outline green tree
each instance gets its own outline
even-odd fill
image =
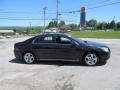
[[[50,23],[49,21],[48,28],[57,27],[57,22],[55,21],[51,21]]]
[[[60,27],[65,25],[65,21],[60,21],[59,25]]]
[[[117,22],[116,27],[117,25],[117,29],[120,29],[120,22]]]
[[[110,23],[110,29],[115,29],[116,24],[114,20],[113,19]]]
[[[53,21],[54,26],[52,27],[57,27],[58,23],[57,25],[57,21]]]
[[[101,22],[97,23],[96,28],[96,29],[101,30],[102,28],[102,23]]]
[[[51,22],[49,22],[48,28],[50,28],[54,26],[54,24],[51,20]]]
[[[110,23],[107,23],[106,29],[110,29]]]
[[[102,24],[102,30],[106,30],[107,28],[107,23],[105,22],[100,23]]]
[[[30,31],[30,34],[37,34],[41,32],[43,29],[44,31],[44,27],[39,26],[37,27],[32,27]]]
[[[79,27],[75,24],[69,24],[71,30],[77,30],[78,28]]]
[[[90,20],[86,22],[86,23],[88,27],[93,27],[94,30],[97,23],[97,20],[93,19]]]

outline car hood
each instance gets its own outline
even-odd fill
[[[101,47],[107,47],[107,45],[95,42],[89,41],[83,41],[84,44],[88,46]]]

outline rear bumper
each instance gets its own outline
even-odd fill
[[[18,59],[22,60],[22,54],[20,50],[16,49],[14,49],[14,56]]]

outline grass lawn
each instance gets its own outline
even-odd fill
[[[112,31],[106,32],[96,31],[90,32],[86,31],[82,31],[80,32],[68,32],[68,34],[70,34],[76,37],[85,38],[98,38],[111,39],[120,39],[120,31]]]

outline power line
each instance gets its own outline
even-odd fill
[[[101,5],[89,8],[86,10],[93,9],[94,9],[102,7],[108,6],[116,4],[120,4],[120,2],[113,2],[113,3]]]
[[[94,5],[104,3],[111,1],[112,0],[102,0],[104,1],[99,1],[95,3],[89,4],[87,5]]]
[[[74,10],[76,11],[72,11],[62,12],[59,13],[72,13],[73,14],[77,12],[80,12],[80,10]]]
[[[94,9],[108,6],[118,4],[120,4],[120,2],[112,2],[114,3],[105,4],[93,7],[87,9],[87,10],[91,10]],[[24,18],[26,19],[14,18],[0,18],[0,19],[13,20],[45,20],[43,19],[36,19],[38,18],[35,19],[31,18],[33,19],[28,19]],[[80,10],[76,10],[72,11],[62,12],[56,12],[59,14],[57,15],[62,14],[73,14],[77,12],[80,12]],[[3,12],[6,13],[25,13],[25,12]],[[54,20],[52,19],[45,19],[48,20]],[[103,0],[105,1],[107,0]],[[1,11],[0,13],[2,13]],[[26,14],[27,13],[28,13],[27,11]],[[30,13],[31,12],[29,12],[29,13]],[[43,12],[42,13],[43,15]],[[47,12],[47,14],[48,14],[48,13]],[[54,14],[55,14],[55,13],[54,12]]]
[[[14,13],[19,14],[20,13],[29,14],[36,13],[40,13],[38,12],[31,12],[21,11],[17,12],[19,11],[0,11],[0,13]]]
[[[19,11],[21,12],[15,11],[0,11],[0,13],[1,13],[5,14],[3,13],[8,14],[45,14],[42,12],[29,12]],[[45,13],[48,14],[55,14],[55,12],[50,12],[52,13]]]
[[[65,16],[73,18],[73,17],[76,18],[80,18],[80,17],[76,15],[77,16],[66,14],[68,15],[64,14],[61,14],[61,17]]]
[[[1,21],[2,19],[5,20],[16,20],[20,21],[27,20],[40,21],[45,20],[43,19],[24,19],[12,18],[14,19],[10,18],[0,18]],[[74,22],[79,23],[77,21],[73,20],[61,19],[62,20],[69,22]],[[48,21],[54,20],[52,19],[45,19]],[[58,18],[58,20],[59,20],[59,19]]]
[[[94,9],[104,7],[116,4],[120,4],[120,2],[112,2],[114,3],[105,4],[93,7],[87,8],[87,10],[92,9]],[[78,12],[82,12],[80,10],[76,10],[74,11],[62,12],[60,13],[73,13],[73,14]]]
[[[32,12],[20,11],[21,12],[13,11],[0,11],[0,13],[14,13],[18,14],[16,13],[20,14],[18,13],[27,14],[45,14],[42,12]],[[103,7],[108,6],[115,4],[119,4],[120,2],[112,2],[114,3],[100,5],[98,6],[88,8],[87,10],[92,9]],[[57,14],[68,13],[73,14],[77,12],[80,12],[80,10],[68,11],[62,12],[58,12],[58,9],[57,10],[56,14],[57,12]],[[111,0],[103,0],[105,1],[100,1],[102,2],[106,2]],[[51,13],[45,13],[48,14],[55,14],[55,12]],[[58,4],[59,2],[57,0],[57,9],[58,7]],[[57,15],[56,16],[57,18]]]
[[[112,1],[110,0],[104,0],[100,2],[98,3],[102,3]]]
[[[19,11],[0,11],[0,13],[12,13],[21,14],[19,13],[24,14],[43,14],[43,12],[33,12],[21,11],[17,12]],[[103,7],[115,4],[119,4],[120,2],[113,2],[113,3],[101,5],[89,8],[88,9],[98,8],[99,7]],[[73,10],[75,11],[71,11],[59,12],[57,10],[58,15],[60,13],[73,13],[73,14],[77,12],[80,12],[80,10]],[[101,1],[101,3],[102,3],[110,1],[111,0],[105,0]],[[57,0],[57,7],[58,9],[58,5],[59,1]],[[55,12],[51,13],[46,13],[49,14],[55,14]]]
[[[0,18],[2,21],[2,19],[5,20],[39,20],[37,21],[41,20],[45,20],[43,19],[36,19],[38,18],[34,19],[29,19],[25,18],[21,19],[17,18]],[[49,21],[49,20],[53,20],[51,19],[45,19]]]
[[[7,18],[5,17],[1,18],[0,17],[1,21],[2,19],[9,20],[39,20],[37,21],[41,20],[45,20],[43,19],[37,18],[20,18],[8,17]],[[71,17],[72,20],[72,17],[77,18],[78,18],[78,17],[70,15],[66,15],[69,17]],[[45,18],[46,21],[47,20],[54,20],[56,19],[50,18]],[[61,17],[63,18],[62,15]],[[58,20],[60,20],[59,18]]]

